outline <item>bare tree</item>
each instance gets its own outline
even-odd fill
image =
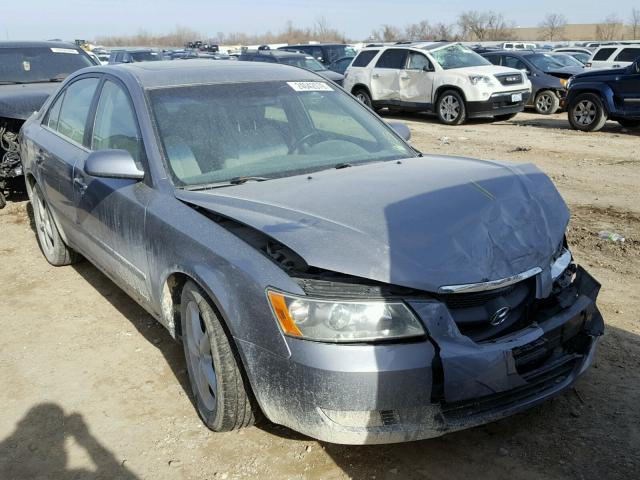
[[[458,39],[454,32],[454,26],[440,22],[433,27],[434,35],[437,40],[441,40],[452,41]]]
[[[469,11],[459,15],[457,23],[461,33],[462,38],[465,40],[477,41],[498,40],[506,40],[513,35],[513,28],[508,24],[503,15],[491,11],[487,12]]]
[[[434,39],[434,32],[431,26],[427,20],[423,20],[418,23],[409,25],[405,28],[405,32],[404,34],[406,39],[414,41],[421,40]]]
[[[546,15],[543,21],[539,25],[539,27],[542,31],[543,40],[553,41],[562,39],[564,34],[565,28],[568,22],[566,17],[562,14],[551,13]]]
[[[640,9],[633,8],[629,19],[632,32],[632,35],[634,40],[638,39],[640,32]]]
[[[621,36],[622,25],[620,20],[615,14],[611,14],[601,23],[596,26],[596,36],[597,40],[603,40],[607,41],[619,39]]]
[[[388,42],[393,42],[401,40],[402,32],[397,27],[387,24],[383,24],[379,29],[372,31],[370,39],[377,41]]]

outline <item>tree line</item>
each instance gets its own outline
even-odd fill
[[[211,43],[231,45],[252,45],[285,43],[292,44],[312,41],[350,43],[358,40],[348,38],[344,33],[332,27],[325,17],[318,17],[311,26],[301,27],[295,26],[292,21],[287,21],[282,29],[275,33],[270,31],[261,34],[233,33],[220,32],[213,36],[205,36],[191,28],[178,26],[174,31],[166,34],[155,34],[142,30],[131,36],[103,36],[95,39],[97,43],[107,46],[180,46],[195,40],[201,40]],[[385,24],[373,30],[365,41],[391,42],[421,40],[476,41],[498,41],[513,40],[515,36],[515,24],[504,17],[500,12],[471,10],[461,13],[454,23],[432,22],[427,19],[401,27]],[[629,32],[626,36],[632,39],[640,39],[640,9],[634,8],[625,22],[616,14],[610,14],[596,25],[595,40],[618,40],[625,39],[625,28]],[[568,20],[563,14],[548,13],[538,25],[540,40],[553,41],[565,40]]]

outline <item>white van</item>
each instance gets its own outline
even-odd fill
[[[640,58],[640,44],[628,44],[626,45],[611,45],[599,47],[592,55],[585,65],[586,68],[623,68],[632,64],[636,59]]]

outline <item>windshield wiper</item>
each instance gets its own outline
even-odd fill
[[[190,185],[184,186],[179,188],[191,191],[196,191],[212,189],[236,185],[240,185],[250,181],[260,182],[263,181],[270,180],[270,178],[257,176],[239,176],[226,181],[212,183],[208,184]]]

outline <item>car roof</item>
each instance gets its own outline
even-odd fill
[[[420,41],[414,42],[398,42],[394,44],[386,45],[374,45],[363,48],[361,51],[366,50],[381,50],[399,48],[412,48],[429,51],[434,50],[445,47],[451,45],[457,44],[459,42],[448,42],[436,41],[432,42]]]
[[[527,50],[499,50],[483,52],[482,51],[481,55],[501,55],[522,56],[527,56],[535,54],[553,53],[545,51],[540,51],[525,49]],[[560,52],[555,52],[558,53]]]
[[[155,51],[155,50],[151,48],[138,47],[134,47],[132,48],[117,48],[110,50],[113,52],[119,52],[121,51],[134,53],[139,52],[151,52]]]
[[[301,47],[312,47],[316,46],[320,47],[325,46],[348,46],[348,44],[340,43],[315,43],[311,44],[294,44],[281,47],[278,48],[281,49],[292,48]]]
[[[308,57],[309,55],[305,53],[292,52],[283,50],[253,50],[245,52],[248,55],[270,55],[274,57],[287,57],[291,58],[296,57]]]
[[[161,61],[99,66],[84,69],[79,72],[95,72],[110,73],[120,77],[132,77],[145,89],[204,84],[235,83],[274,81],[325,81],[321,77],[307,70],[287,65],[256,62],[242,62],[227,60],[217,61],[192,59],[178,62],[174,61]]]
[[[71,42],[51,41],[0,41],[0,48],[23,48],[38,47],[61,48],[72,48],[80,50],[80,47]]]

